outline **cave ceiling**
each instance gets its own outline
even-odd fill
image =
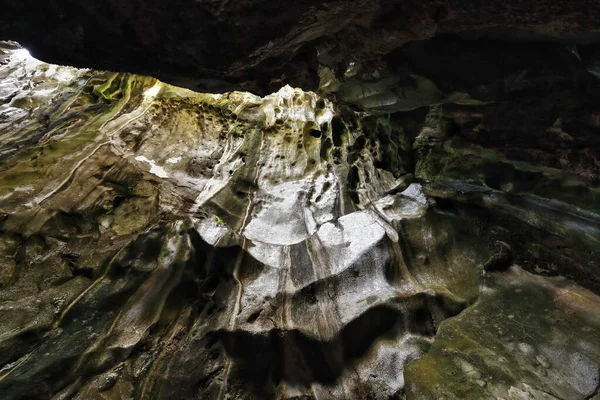
[[[263,95],[276,91],[285,84],[315,91],[323,79],[319,77],[319,66],[325,66],[341,78],[345,72],[362,79],[373,80],[372,73],[391,74],[407,66],[397,52],[406,44],[454,34],[471,39],[482,38],[545,41],[586,45],[600,40],[600,11],[596,0],[546,0],[533,2],[513,0],[467,1],[460,0],[408,1],[357,0],[351,1],[278,1],[176,0],[168,2],[153,0],[108,0],[89,2],[62,0],[42,1],[3,1],[0,17],[0,37],[18,41],[39,59],[53,63],[150,75],[167,82],[202,92],[249,91]],[[502,46],[494,52],[503,53]]]

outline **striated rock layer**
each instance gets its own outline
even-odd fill
[[[557,156],[527,149],[502,152],[478,133],[486,129],[507,132],[493,120],[496,104],[436,105],[390,116],[351,111],[313,93],[287,87],[265,97],[239,92],[217,95],[199,94],[138,75],[75,69],[38,62],[23,49],[6,51],[0,77],[0,387],[3,399],[301,399],[497,399],[590,399],[598,395],[600,359],[599,245],[600,230],[597,146],[565,146]],[[577,142],[572,126],[597,132],[597,113],[592,105],[579,113],[566,113],[551,124],[554,141]]]

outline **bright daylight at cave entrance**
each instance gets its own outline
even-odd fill
[[[262,400],[600,400],[600,4],[591,0],[538,1],[493,0],[477,5],[453,1],[325,1],[109,0],[102,2],[7,0],[0,10],[0,400]]]

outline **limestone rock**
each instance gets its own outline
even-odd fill
[[[597,266],[598,217],[593,185],[588,198],[542,197],[538,188],[522,187],[515,193],[519,178],[497,186],[485,179],[485,167],[468,176],[447,158],[469,156],[472,147],[450,140],[448,106],[414,111],[399,118],[352,111],[316,94],[287,86],[265,97],[243,92],[200,94],[139,75],[54,66],[30,59],[23,50],[10,50],[7,63],[0,68],[0,244],[0,389],[3,399],[62,399],[265,398],[364,399],[461,397],[466,393],[505,396],[546,396],[584,398],[598,390],[598,341],[593,341],[600,312],[596,295],[570,281],[531,275],[514,266],[505,273],[484,273],[484,264],[493,256],[496,239],[512,245],[517,263],[557,249],[542,240],[553,236],[568,248],[556,262],[562,270],[575,264],[572,279],[593,289],[600,273],[592,267],[584,271],[593,279],[581,279],[585,265]],[[496,161],[537,176],[554,189],[567,184],[574,174],[514,161],[484,150],[473,157],[477,166]],[[503,235],[505,222],[476,226],[475,206],[496,215],[510,214],[523,234],[538,234],[520,247]],[[449,377],[432,375],[441,356],[461,382],[447,385]],[[467,340],[447,343],[446,337],[462,330],[487,340],[484,347]],[[496,329],[506,329],[512,341],[497,346]],[[520,344],[524,355],[509,361]],[[523,292],[524,304],[510,296]],[[452,346],[465,346],[454,355]],[[487,364],[483,356],[499,360]],[[553,322],[558,314],[567,320]]]

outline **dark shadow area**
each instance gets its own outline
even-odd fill
[[[379,306],[369,310],[355,320],[346,325],[336,337],[326,342],[321,342],[297,330],[272,330],[265,334],[254,334],[244,331],[218,331],[210,333],[208,339],[214,343],[221,341],[227,354],[235,360],[237,373],[242,380],[261,384],[285,382],[294,385],[308,386],[313,383],[332,384],[341,376],[345,369],[365,355],[379,338],[384,336],[393,337],[405,329],[401,311],[387,306]]]

